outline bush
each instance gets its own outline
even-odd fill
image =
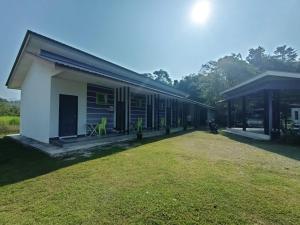
[[[282,135],[279,141],[282,143],[287,144],[296,145],[300,145],[300,135],[297,131],[293,130],[289,130],[284,134]]]
[[[0,120],[0,134],[8,134],[9,132],[9,127],[7,123],[3,121]]]
[[[11,125],[19,126],[20,122],[20,121],[18,117],[12,117],[14,118],[10,118],[8,122],[10,126]]]
[[[19,123],[20,125],[19,117],[13,116],[0,116],[0,135],[4,135],[8,134],[15,133],[19,132]]]

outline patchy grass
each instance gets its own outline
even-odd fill
[[[152,140],[128,149],[117,147],[95,153],[89,158],[78,157],[73,160],[51,159],[40,153],[0,139],[0,224],[164,224],[300,224],[300,152],[299,148],[235,138],[230,136],[214,135],[198,131],[179,136],[175,136],[162,140]]]
[[[19,131],[19,127],[20,121],[18,116],[0,116],[0,136],[7,135],[5,134],[18,133]]]

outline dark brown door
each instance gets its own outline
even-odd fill
[[[60,95],[59,98],[59,136],[62,137],[73,136],[77,135],[78,112],[78,98],[77,96],[67,95]]]

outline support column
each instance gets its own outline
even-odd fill
[[[226,108],[228,108],[227,123],[227,127],[230,128],[232,127],[232,104],[231,100],[228,100],[228,107]]]
[[[273,92],[273,127],[274,131],[280,135],[280,91],[278,90]]]
[[[127,129],[129,135],[131,120],[131,98],[130,87],[127,87],[127,102],[128,100],[127,107]]]
[[[114,88],[114,114],[113,127],[116,128],[116,111],[117,97],[117,88]]]
[[[128,97],[128,91],[127,87],[123,87],[123,93],[124,95],[122,100],[124,100],[125,104],[125,132],[128,133],[129,129],[128,122],[129,124],[128,118],[129,112],[128,108],[129,110]]]
[[[247,125],[247,117],[246,102],[246,96],[243,96],[242,99],[242,109],[243,125],[243,131],[246,131]]]
[[[173,125],[173,99],[169,100],[171,101],[170,106],[170,129]]]
[[[155,104],[154,97],[156,96],[152,95],[151,94],[151,98],[152,110],[152,129],[156,128],[155,127]]]
[[[159,131],[160,127],[160,97],[158,93],[157,98],[157,128]]]
[[[264,93],[264,133],[268,135],[270,135],[273,127],[272,125],[273,123],[273,115],[272,92],[269,90],[265,90]]]
[[[145,118],[144,125],[145,123],[145,128],[148,128],[148,103],[149,105],[148,98],[150,96],[146,95],[145,96]]]

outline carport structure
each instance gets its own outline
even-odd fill
[[[226,131],[232,133],[257,139],[269,139],[277,137],[280,135],[281,121],[281,114],[282,93],[291,92],[291,93],[300,91],[300,73],[295,73],[276,71],[267,71],[253,78],[231,88],[221,93],[227,103],[227,127]],[[254,131],[251,129],[247,129],[247,102],[250,97],[253,98],[258,95],[262,96],[263,114],[263,127],[260,133],[258,129]],[[238,99],[241,100],[242,105],[241,109],[242,121],[242,129],[233,128],[232,107],[232,102]]]

